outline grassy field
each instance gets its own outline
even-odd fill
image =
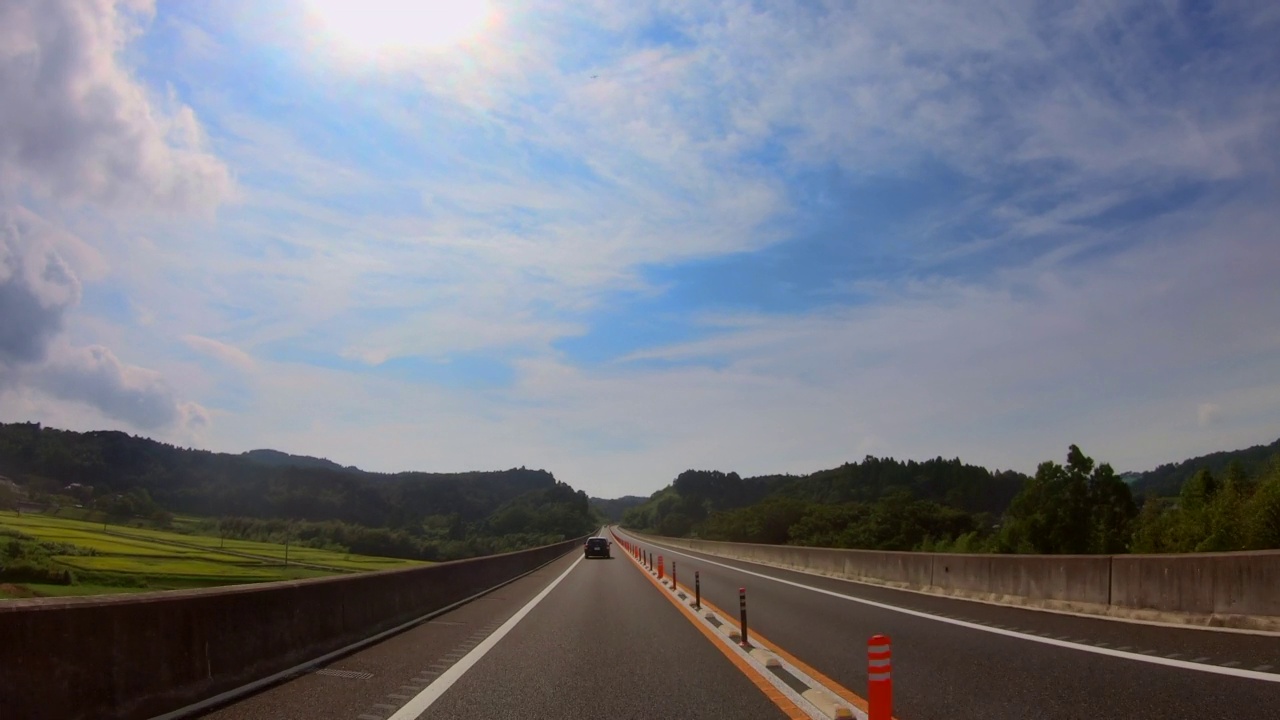
[[[40,541],[71,545],[81,549],[83,554],[56,555],[53,562],[72,571],[77,581],[71,585],[15,583],[0,588],[0,597],[61,596],[197,587],[313,577],[343,573],[420,565],[417,561],[372,557],[290,545],[285,565],[285,545],[193,535],[142,528],[107,525],[69,518],[30,514],[20,516],[0,514],[0,527],[15,531]]]

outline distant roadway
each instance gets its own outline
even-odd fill
[[[1235,720],[1280,718],[1280,636],[1227,631],[1174,628],[1005,607],[846,582],[638,542],[647,551],[677,562],[680,584],[690,586],[697,570],[704,599],[736,617],[739,588],[747,588],[749,630],[847,693],[866,697],[866,641],[873,634],[891,637],[895,716],[903,720],[1069,718],[1183,718]],[[615,545],[613,560],[584,560],[577,551],[485,596],[394,637],[204,715],[219,720],[409,720],[413,718],[781,718],[805,716],[678,606],[670,593]]]

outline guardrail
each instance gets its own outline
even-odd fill
[[[734,559],[745,560],[783,568],[901,588],[1008,604],[1175,623],[1280,631],[1280,550],[1240,552],[1151,555],[986,555],[875,551],[736,543],[645,535],[628,530],[631,534],[654,542]]]
[[[528,550],[421,567],[306,580],[105,597],[12,600],[0,604],[0,715],[4,717],[112,720],[133,720],[165,714],[285,671],[393,629],[500,585],[580,547],[583,538]]]

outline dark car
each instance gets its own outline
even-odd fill
[[[611,545],[610,541],[602,537],[592,537],[587,540],[584,547],[584,552],[585,558],[600,557],[607,558],[611,558]]]

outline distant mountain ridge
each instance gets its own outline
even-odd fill
[[[1247,474],[1255,474],[1280,455],[1280,439],[1267,445],[1257,445],[1242,449],[1215,452],[1174,463],[1163,464],[1150,471],[1124,473],[1123,477],[1129,482],[1135,497],[1150,493],[1160,496],[1173,496],[1179,493],[1183,484],[1201,469],[1207,469],[1216,476],[1222,476],[1232,463],[1239,463]]]
[[[619,522],[627,509],[646,503],[649,498],[640,496],[624,496],[616,499],[590,498],[590,505],[607,519],[613,522]]]
[[[328,460],[264,449],[232,454],[182,448],[117,431],[74,432],[45,427],[37,423],[0,423],[0,475],[8,476],[29,491],[47,497],[65,496],[75,490],[86,507],[112,497],[135,495],[170,512],[205,517],[234,517],[318,522],[335,521],[366,527],[400,530],[418,537],[434,533],[457,538],[488,534],[574,537],[588,533],[598,523],[585,494],[559,481],[548,471],[522,468],[454,473],[405,472],[384,474],[343,467]]]
[[[321,468],[340,471],[365,472],[355,466],[342,466],[328,459],[309,456],[295,455],[272,449],[256,449],[241,453],[241,456],[259,464],[277,467],[287,466],[296,467]]]

